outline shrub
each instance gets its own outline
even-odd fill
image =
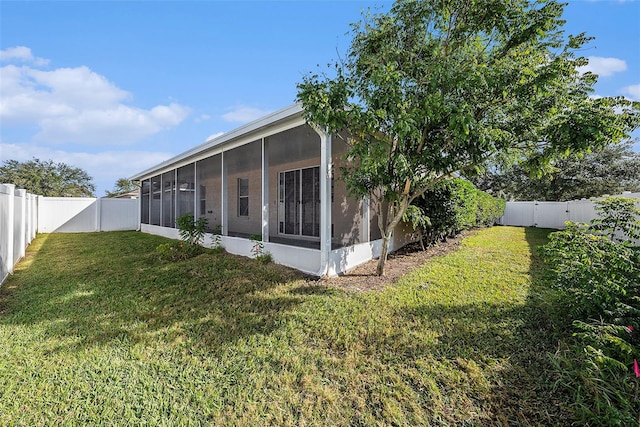
[[[633,199],[622,197],[610,197],[603,200],[596,202],[596,209],[599,217],[591,222],[591,228],[597,230],[606,235],[612,240],[620,242],[637,243],[640,238],[640,210]]]
[[[440,181],[430,190],[415,200],[413,204],[419,208],[428,219],[430,224],[425,226],[423,235],[428,244],[456,235],[461,231],[475,226],[476,220],[476,194],[475,187],[468,181],[458,178],[454,178]]]
[[[633,370],[640,356],[640,281],[640,249],[632,243],[638,236],[640,211],[631,199],[609,198],[595,203],[600,217],[589,224],[567,223],[566,230],[550,234],[550,242],[542,249],[546,260],[552,266],[554,283],[562,292],[562,299],[575,331],[573,335],[574,344],[569,351],[556,359],[562,382],[574,396],[577,422],[595,425],[633,425],[640,410],[638,395],[640,384],[640,373]]]
[[[188,213],[181,216],[176,219],[176,225],[179,230],[181,238],[186,242],[192,245],[198,245],[202,244],[204,235],[207,229],[207,223],[208,221],[206,217],[201,217],[194,221],[194,214]]]
[[[472,183],[460,178],[454,178],[441,181],[419,198],[414,201],[413,206],[408,209],[403,220],[411,223],[422,239],[431,244],[455,235],[464,230],[478,226],[491,226],[503,215],[506,202],[477,189]]]
[[[476,225],[480,227],[488,227],[492,226],[503,216],[506,205],[506,201],[503,199],[497,198],[481,190],[476,190],[476,200],[477,204],[476,217]]]
[[[550,243],[545,246],[544,251],[547,260],[553,267],[556,285],[566,293],[566,304],[570,315],[577,319],[597,318],[606,312],[613,310],[618,303],[629,302],[628,298],[637,293],[637,275],[639,271],[637,261],[638,250],[629,245],[610,240],[609,236],[595,233],[592,227],[586,224],[568,222],[566,230],[550,234]]]
[[[202,244],[207,225],[207,219],[203,217],[194,220],[192,213],[187,213],[177,218],[176,222],[182,241],[178,242],[173,242],[159,245],[155,250],[161,259],[169,261],[178,261],[190,258],[202,253],[204,249],[201,245]]]

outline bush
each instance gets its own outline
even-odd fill
[[[425,226],[423,234],[426,241],[430,244],[458,234],[462,230],[473,227],[476,221],[476,198],[475,187],[469,182],[458,178],[439,181],[434,187],[419,198],[415,200],[413,204],[418,207],[427,218],[429,225]]]
[[[479,227],[489,227],[494,225],[504,214],[506,203],[505,199],[500,199],[480,190],[476,190],[476,199],[477,203],[476,218],[476,225]]]
[[[550,234],[550,242],[542,248],[545,259],[552,266],[554,283],[562,292],[562,299],[574,329],[572,348],[558,359],[562,382],[574,395],[577,421],[594,425],[633,425],[640,410],[640,400],[638,396],[640,385],[639,372],[634,372],[634,366],[640,358],[640,281],[640,249],[632,243],[637,238],[640,227],[640,211],[631,199],[609,198],[595,203],[600,216],[590,224],[568,223],[566,230]]]
[[[408,209],[404,220],[411,223],[428,244],[432,244],[436,242],[453,236],[464,230],[479,226],[492,226],[504,213],[505,201],[495,198],[487,193],[477,190],[473,184],[461,178],[453,178],[438,182],[433,188],[414,201],[413,205],[417,207],[419,211],[414,208]]]
[[[177,218],[176,222],[182,241],[178,242],[173,242],[159,245],[155,250],[161,259],[169,261],[178,261],[187,259],[195,256],[203,252],[204,248],[201,246],[207,226],[207,219],[202,217],[195,221],[192,213],[187,213]]]
[[[637,262],[637,250],[631,246],[612,241],[607,235],[595,234],[591,225],[568,222],[566,230],[550,234],[550,241],[544,248],[544,253],[548,262],[553,265],[555,284],[566,293],[566,307],[571,317],[578,319],[599,318],[604,312],[615,309],[617,303],[628,302],[628,298],[637,292],[637,273],[639,272]]]
[[[207,218],[201,217],[194,221],[194,214],[188,213],[181,216],[176,219],[176,225],[179,230],[181,238],[186,242],[192,245],[198,245],[202,244],[204,235],[207,229]]]

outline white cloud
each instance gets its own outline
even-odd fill
[[[71,142],[91,144],[111,144],[115,145],[128,144],[142,139],[148,136],[178,125],[188,115],[188,109],[177,104],[171,104],[167,106],[157,106],[148,111],[123,105],[118,105],[110,109],[98,110],[84,110],[75,115],[67,115],[60,117],[51,117],[40,120],[41,131],[35,136],[36,140],[43,142]]]
[[[136,108],[125,103],[133,98],[130,93],[119,88],[103,76],[84,66],[73,68],[61,68],[48,71],[34,68],[26,65],[18,66],[11,64],[0,68],[0,118],[4,126],[36,125],[38,129],[35,139],[45,143],[126,144],[136,142],[146,137],[176,126],[188,116],[190,109],[177,103],[156,106],[150,109]],[[10,52],[7,57],[14,58],[19,54]]]
[[[243,106],[239,106],[232,109],[228,112],[222,115],[223,120],[230,122],[243,123],[247,123],[257,119],[271,112],[270,110],[264,110],[253,107]]]
[[[640,84],[635,84],[637,85],[632,85],[624,87],[621,91],[624,94],[628,96],[631,100],[636,101],[640,101]]]
[[[40,66],[47,65],[49,62],[49,60],[41,58],[34,57],[32,53],[30,48],[23,46],[18,46],[16,47],[8,48],[0,51],[0,61],[12,61],[32,62]]]
[[[207,114],[201,114],[201,115],[195,118],[194,121],[197,123],[199,123],[210,120],[211,118],[211,116]]]
[[[111,190],[117,179],[125,178],[158,164],[174,156],[174,153],[134,150],[115,151],[109,150],[95,153],[81,152],[71,152],[28,143],[20,144],[2,143],[2,159],[6,160],[10,159],[20,161],[26,161],[35,158],[60,162],[83,169],[92,177],[97,189],[96,195],[99,197],[104,195],[106,190]]]
[[[615,73],[625,71],[627,67],[626,61],[616,58],[591,56],[587,58],[588,60],[588,64],[582,67],[578,67],[578,71],[581,73],[591,72],[602,77],[613,75]]]
[[[224,132],[219,132],[211,135],[206,138],[205,142],[216,138],[224,134]]]

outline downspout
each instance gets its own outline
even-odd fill
[[[137,226],[136,231],[141,231],[141,223],[142,203],[142,192],[143,180],[139,180],[141,181],[136,181],[139,183],[138,200],[138,207]]]

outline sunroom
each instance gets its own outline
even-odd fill
[[[292,105],[209,141],[130,178],[141,182],[140,209],[141,231],[173,238],[180,238],[175,225],[176,218],[187,213],[207,219],[209,231],[205,245],[212,245],[214,234],[220,235],[222,244],[229,253],[250,256],[254,240],[260,240],[276,262],[319,276],[340,274],[380,254],[380,234],[368,202],[350,197],[337,171],[347,146],[343,138],[316,129],[305,123],[300,105]],[[397,239],[393,246],[399,247]]]

